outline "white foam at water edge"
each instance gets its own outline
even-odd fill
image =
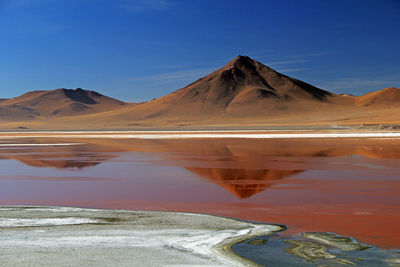
[[[192,253],[206,257],[210,255],[214,255],[218,257],[222,257],[227,264],[237,264],[236,260],[232,258],[224,256],[218,249],[218,245],[224,244],[223,242],[232,238],[249,237],[258,235],[262,235],[271,234],[272,232],[280,230],[280,226],[270,225],[250,225],[250,227],[240,230],[224,230],[206,231],[201,234],[185,236],[180,236],[175,238],[171,237],[167,241],[168,245],[175,248],[186,251],[191,251]]]
[[[100,221],[87,218],[77,218],[71,217],[69,218],[33,218],[29,219],[11,218],[0,218],[0,227],[19,227],[40,226],[50,226],[69,225],[80,224],[97,223]]]
[[[50,143],[35,144],[31,144],[25,143],[27,144],[13,143],[9,143],[7,144],[0,144],[0,147],[27,147],[44,146],[65,146],[80,145],[84,143]]]
[[[53,213],[60,212],[73,212],[80,211],[84,210],[82,208],[68,207],[55,207],[57,208],[51,207],[45,207],[41,208],[36,208],[28,209],[24,209],[23,212],[55,212]],[[91,209],[84,209],[86,210],[95,211],[97,210]],[[3,211],[4,209],[5,208],[0,208],[0,211]]]
[[[271,139],[314,138],[400,138],[400,132],[388,132],[380,133],[382,132],[359,133],[294,133],[286,134],[264,133],[239,133],[235,132],[223,133],[215,132],[199,133],[187,132],[171,133],[166,131],[165,134],[152,134],[153,132],[142,133],[138,134],[91,134],[68,134],[66,133],[58,135],[49,135],[45,134],[31,135],[17,135],[18,138],[34,137],[63,138],[100,138],[123,139],[181,139],[204,138],[232,138],[255,139]],[[0,136],[0,138],[14,138],[17,136]],[[78,143],[65,143],[64,145],[75,145]],[[55,144],[46,144],[50,146]]]
[[[268,139],[279,139],[302,138],[400,138],[400,133],[351,133],[309,134],[304,133],[282,134],[272,134],[250,133],[246,134],[228,133],[221,134],[219,133],[195,134],[189,133],[180,133],[178,134],[119,134],[105,135],[99,134],[91,135],[93,134],[77,135],[59,135],[55,136],[49,135],[41,135],[36,137],[46,137],[69,138],[94,138],[131,139],[174,139],[197,138],[225,138]],[[17,136],[20,137],[33,137],[31,136]]]
[[[162,134],[160,135],[156,134],[144,135],[146,134],[136,135],[112,135],[107,138],[126,138],[149,139],[174,139],[197,138],[232,138],[255,139],[279,139],[302,138],[368,138],[373,137],[377,138],[382,137],[391,138],[396,137],[400,137],[400,133],[347,133],[325,134],[307,134],[303,133],[295,134],[261,134],[257,133],[251,134],[238,134],[234,133],[222,134],[217,133],[199,134],[189,134],[181,133],[179,134]],[[96,134],[88,137],[91,138],[97,138]],[[107,137],[106,135],[101,137]]]

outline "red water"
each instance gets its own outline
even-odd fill
[[[9,147],[0,149],[0,204],[58,205],[105,208],[178,211],[207,213],[254,221],[284,224],[289,228],[284,234],[292,234],[305,231],[326,231],[357,238],[363,242],[383,247],[400,248],[400,140],[379,139],[297,140],[255,140],[233,139],[175,140],[132,140],[90,139],[84,140],[67,140],[86,144],[66,147]],[[25,143],[61,142],[57,140],[42,139],[21,140],[10,140]]]

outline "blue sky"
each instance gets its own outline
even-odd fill
[[[261,0],[83,0],[0,0],[0,97],[13,97],[30,90],[80,87],[97,91],[127,101],[143,101],[172,92],[224,65],[238,55],[247,55],[283,73],[337,93],[349,92],[357,95],[391,86],[400,87],[400,0],[279,0],[273,1]]]

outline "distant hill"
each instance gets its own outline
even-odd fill
[[[364,95],[357,98],[356,103],[357,105],[364,106],[384,106],[389,107],[400,106],[400,89],[392,87],[393,88],[388,88],[378,91],[369,93]]]
[[[12,120],[19,119],[32,119],[38,117],[71,116],[93,113],[97,113],[118,108],[126,104],[124,102],[105,96],[94,91],[79,89],[61,89],[37,91],[32,91],[11,99],[4,99],[0,101],[0,115],[2,119],[8,119]]]

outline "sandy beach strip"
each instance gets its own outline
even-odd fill
[[[0,233],[1,237],[0,248],[0,262],[6,266],[45,266],[52,265],[73,266],[77,265],[86,266],[178,266],[198,265],[217,266],[252,266],[257,265],[233,253],[230,248],[232,244],[250,238],[262,235],[267,235],[282,230],[281,226],[264,224],[255,224],[232,219],[208,215],[185,213],[89,209],[58,207],[0,206]]]

